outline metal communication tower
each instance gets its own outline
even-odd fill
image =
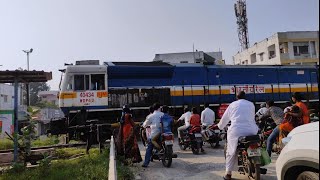
[[[246,1],[244,0],[237,0],[237,1],[234,5],[235,13],[237,20],[238,29],[238,33],[239,41],[241,46],[241,50],[244,50],[248,48],[249,46],[248,28],[248,22],[246,10]]]

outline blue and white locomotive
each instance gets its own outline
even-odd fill
[[[98,61],[77,61],[75,65],[67,65],[64,74],[59,95],[59,105],[66,116],[67,126],[74,126],[85,125],[87,119],[95,119],[100,123],[111,123],[116,121],[114,111],[128,103],[133,110],[145,109],[155,102],[168,105],[175,108],[181,108],[186,105],[193,106],[198,106],[207,102],[214,106],[224,103],[229,103],[235,100],[235,94],[239,91],[245,91],[247,95],[247,99],[257,104],[270,100],[277,102],[285,102],[290,100],[291,93],[296,92],[301,92],[305,95],[307,102],[319,102],[318,88],[319,84],[318,66],[247,66],[225,65],[187,64],[171,64],[160,62],[106,62],[100,65]]]

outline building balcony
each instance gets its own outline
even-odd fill
[[[288,59],[289,59],[289,53],[282,53],[281,52],[280,57],[281,60]]]

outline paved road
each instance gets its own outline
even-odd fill
[[[174,150],[178,155],[178,159],[173,159],[172,167],[168,168],[163,167],[161,162],[156,160],[150,163],[148,168],[142,168],[140,164],[135,166],[136,179],[149,180],[153,179],[180,180],[200,180],[198,179],[205,180],[221,179],[225,171],[225,161],[223,153],[223,146],[221,146],[216,149],[212,149],[209,145],[205,145],[206,154],[194,155],[192,154],[191,150],[181,151],[178,145],[175,141]],[[272,157],[272,163],[266,167],[268,169],[268,173],[266,175],[262,175],[261,180],[276,180],[275,165],[275,161],[276,157]],[[249,178],[244,175],[237,173],[233,173],[233,180],[245,180]],[[140,148],[141,154],[144,160],[145,148],[140,144]],[[223,145],[223,142],[221,144]]]

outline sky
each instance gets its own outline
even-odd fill
[[[30,70],[41,70],[53,72],[53,79],[48,82],[52,90],[57,90],[61,74],[58,69],[64,69],[64,63],[73,63],[78,60],[98,59],[101,63],[107,61],[152,61],[155,55],[160,53],[193,52],[193,43],[196,50],[208,52],[221,50],[227,64],[232,64],[232,58],[240,49],[237,33],[237,27],[234,9],[235,0],[104,0],[0,0],[0,70],[14,70],[20,68],[27,69],[27,60],[26,55],[22,50],[34,49],[30,56]],[[319,0],[247,0],[247,12],[250,44],[261,41],[277,32],[290,31],[312,31],[319,30]]]

